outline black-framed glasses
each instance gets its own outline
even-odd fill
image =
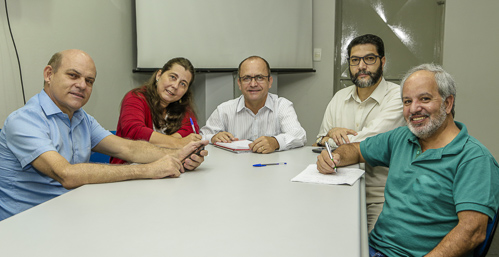
[[[266,76],[262,75],[257,75],[255,76],[247,76],[239,77],[239,78],[242,83],[247,84],[251,83],[251,82],[254,78],[257,83],[261,83],[263,82],[270,77],[270,75]]]
[[[363,57],[354,56],[347,58],[349,61],[350,66],[355,66],[359,65],[361,60],[363,60],[366,65],[370,65],[375,64],[378,57],[380,58],[383,56],[378,55],[370,54]]]

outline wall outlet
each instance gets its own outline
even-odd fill
[[[314,48],[313,57],[313,61],[320,62],[318,61],[322,61],[321,60],[322,49],[320,48]]]

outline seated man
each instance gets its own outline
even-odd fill
[[[326,142],[335,147],[352,142],[360,142],[369,137],[405,125],[402,113],[402,107],[400,85],[385,81],[383,75],[384,67],[386,60],[383,40],[375,35],[367,34],[355,38],[349,44],[347,48],[349,64],[350,77],[354,85],[343,89],[336,93],[327,107],[324,116],[317,138],[316,145],[322,146]],[[371,231],[382,209],[384,200],[384,189],[389,168],[380,166],[372,167],[366,164],[365,171],[366,195],[366,203],[368,231]]]
[[[30,99],[25,106],[15,111],[8,116],[0,133],[0,220],[4,219],[65,193],[72,189],[86,184],[111,182],[134,179],[177,177],[186,169],[194,169],[204,161],[207,151],[202,151],[199,156],[191,153],[209,142],[205,141],[192,142],[180,150],[160,148],[147,142],[127,140],[113,135],[102,127],[96,120],[82,109],[89,99],[96,76],[95,64],[88,54],[82,51],[73,49],[54,54],[44,69],[44,87],[42,91]],[[111,165],[86,163],[90,160],[91,150],[143,165]]]
[[[485,239],[488,220],[493,218],[499,206],[499,165],[488,150],[477,140],[469,135],[465,125],[454,120],[454,107],[456,91],[452,77],[439,66],[431,64],[424,64],[412,69],[402,81],[402,90],[403,112],[407,125],[366,139],[362,142],[342,145],[334,151],[332,161],[325,150],[318,157],[317,165],[320,173],[334,173],[334,165],[343,166],[365,161],[373,166],[388,166],[389,170],[385,191],[385,204],[376,224],[369,236],[370,256],[471,256],[471,251]]]
[[[292,103],[288,100],[268,92],[272,85],[273,79],[270,73],[270,67],[267,61],[260,57],[256,56],[251,56],[242,61],[239,66],[238,73],[238,84],[242,94],[240,97],[220,104],[207,121],[206,125],[201,129],[201,133],[207,139],[213,143],[218,142],[229,142],[240,139],[247,139],[253,141],[249,146],[253,152],[262,153],[271,153],[277,150],[286,150],[303,146],[306,142],[306,132],[301,126],[298,120]]]

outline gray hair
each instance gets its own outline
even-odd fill
[[[454,102],[452,107],[451,114],[455,117],[456,88],[454,80],[451,75],[447,72],[439,65],[431,63],[423,64],[412,68],[406,73],[401,82],[402,87],[401,94],[402,95],[404,85],[409,76],[418,71],[428,71],[433,73],[436,82],[438,87],[438,91],[443,100],[447,99],[451,94],[454,98]]]

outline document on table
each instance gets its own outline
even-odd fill
[[[246,152],[251,152],[249,145],[249,144],[253,142],[249,140],[240,140],[236,141],[232,141],[231,143],[227,143],[217,142],[213,145],[219,148],[237,153]]]
[[[364,174],[364,170],[356,168],[337,168],[337,172],[333,174],[323,174],[318,171],[316,164],[310,164],[306,169],[292,179],[291,181],[294,182],[318,183],[321,184],[345,184],[352,185]]]

